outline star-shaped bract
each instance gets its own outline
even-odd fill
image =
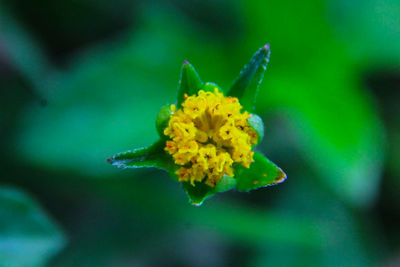
[[[255,144],[259,144],[264,135],[264,125],[261,118],[257,114],[252,114],[256,100],[257,93],[269,60],[270,52],[269,45],[265,45],[257,51],[242,71],[229,90],[224,91],[215,84],[202,81],[190,62],[184,61],[182,68],[176,104],[164,106],[160,111],[156,119],[156,128],[161,138],[150,146],[117,154],[107,160],[111,164],[120,168],[133,168],[154,167],[167,171],[172,178],[181,182],[192,204],[199,205],[207,198],[219,192],[224,192],[235,188],[240,191],[247,191],[280,183],[286,179],[285,173],[262,154],[258,152],[254,152]]]

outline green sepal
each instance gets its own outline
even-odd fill
[[[254,161],[250,164],[250,168],[246,168],[240,165],[236,168],[235,172],[235,176],[237,181],[236,188],[240,191],[248,191],[263,187],[269,186],[281,183],[286,180],[286,174],[277,166],[260,153],[255,152],[253,157]]]
[[[179,167],[174,163],[172,158],[164,149],[165,145],[165,141],[159,140],[152,145],[147,147],[134,149],[126,152],[119,153],[106,160],[113,165],[119,168],[148,168],[152,167],[160,169],[166,170],[173,179],[177,180],[177,176],[175,172]]]
[[[227,95],[237,97],[245,110],[252,112],[254,109],[255,104],[259,86],[262,81],[267,65],[269,61],[270,54],[270,50],[269,43],[259,49],[254,55],[249,62],[244,68],[241,72],[239,76],[229,90]]]
[[[185,99],[185,94],[190,95],[188,96],[195,94],[203,87],[203,83],[200,78],[200,77],[194,68],[189,62],[185,60],[182,66],[181,75],[180,79],[179,84],[177,99],[177,108],[179,108],[182,103]]]
[[[207,92],[214,92],[215,88],[216,88],[221,92],[223,92],[221,88],[216,84],[211,82],[206,82],[201,89],[202,90],[203,90]]]
[[[252,116],[247,120],[250,127],[256,132],[258,138],[257,142],[258,140],[257,144],[260,144],[264,136],[264,124],[261,118],[261,117],[256,114],[251,114]]]
[[[200,205],[208,198],[212,196],[217,193],[224,192],[228,191],[236,187],[236,179],[230,177],[226,175],[224,175],[216,186],[217,187],[211,187],[205,184],[204,181],[200,182],[195,182],[195,186],[191,186],[190,182],[183,182],[182,184],[183,188],[186,192],[190,203],[196,206]]]
[[[164,130],[168,125],[169,120],[171,115],[172,115],[171,105],[166,105],[161,108],[156,119],[156,128],[159,135],[162,139],[166,138],[166,136],[164,134]]]

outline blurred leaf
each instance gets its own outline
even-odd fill
[[[303,156],[319,174],[317,177],[345,200],[355,205],[364,206],[372,203],[376,196],[382,168],[384,139],[381,123],[371,103],[362,91],[357,90],[354,82],[340,75],[346,65],[334,63],[331,59],[331,65],[323,70],[315,66],[313,73],[320,78],[309,80],[305,74],[292,75],[291,79],[286,79],[286,75],[276,73],[264,84],[269,88],[282,88],[278,90],[273,89],[263,93],[261,105],[267,105],[273,107],[281,107],[285,105],[292,108],[285,111],[280,110],[280,116],[285,116],[292,127],[291,132],[296,134],[295,140]],[[324,60],[320,60],[317,65],[322,64]]]
[[[157,134],[154,130],[154,120],[160,107],[173,100],[175,92],[173,86],[165,88],[169,80],[171,85],[175,83],[178,75],[172,75],[174,68],[166,64],[155,68],[143,62],[151,61],[151,56],[142,59],[138,56],[148,53],[141,48],[140,42],[133,46],[131,39],[127,45],[121,45],[115,50],[107,45],[89,51],[74,62],[68,72],[58,76],[52,76],[53,82],[52,94],[46,95],[49,104],[44,108],[34,104],[28,107],[21,122],[21,127],[25,129],[20,131],[18,146],[25,147],[24,158],[38,165],[43,165],[49,168],[73,169],[93,175],[103,175],[113,170],[104,164],[104,159],[113,152],[124,150],[127,146],[138,147],[148,144],[157,138]],[[151,50],[152,56],[157,58],[164,57],[162,51],[158,54]],[[163,69],[168,75],[164,76],[153,69]],[[154,37],[154,43],[167,43]],[[149,79],[150,75],[157,75],[159,79]],[[148,46],[155,45],[146,40]],[[64,135],[69,137],[60,142]],[[167,62],[170,58],[160,61]]]
[[[264,156],[260,153],[256,152],[254,154],[254,162],[250,164],[250,168],[246,168],[240,165],[236,167],[235,175],[237,182],[237,189],[241,191],[248,191],[259,188],[277,184],[283,182],[286,178],[286,174],[278,167],[270,161]]]
[[[122,151],[129,147],[138,147],[145,146],[157,139],[157,134],[154,130],[154,121],[161,106],[176,102],[176,84],[180,74],[176,68],[184,57],[196,58],[199,54],[218,55],[216,51],[204,48],[199,36],[190,31],[189,23],[184,23],[168,12],[158,12],[153,11],[147,14],[146,20],[136,28],[115,40],[99,43],[82,51],[69,60],[68,65],[63,72],[57,74],[51,73],[46,76],[50,90],[45,90],[48,104],[44,107],[33,103],[27,106],[20,115],[21,119],[18,124],[21,130],[17,133],[16,144],[12,146],[13,153],[20,159],[36,166],[59,171],[68,170],[99,177],[118,172],[104,163],[105,158],[118,151]],[[182,25],[186,25],[189,29],[181,29]]]
[[[63,235],[56,225],[50,220],[36,202],[21,192],[15,189],[6,187],[0,187],[0,266],[8,267],[37,266],[42,266],[53,256],[61,250],[65,242]]]
[[[117,200],[120,204],[117,208],[126,213],[131,214],[132,218],[138,218],[135,210],[139,210],[143,220],[146,219],[150,222],[157,224],[153,227],[159,228],[159,221],[163,221],[163,225],[169,224],[169,229],[182,229],[184,225],[190,228],[195,226],[207,229],[215,234],[215,230],[229,240],[235,240],[240,244],[265,246],[265,244],[297,245],[303,247],[315,249],[321,246],[321,240],[326,241],[326,245],[332,241],[325,237],[326,229],[316,228],[314,224],[322,224],[323,221],[316,220],[306,215],[294,217],[292,213],[279,214],[264,206],[248,205],[234,199],[228,194],[218,194],[199,208],[191,207],[182,201],[183,192],[173,185],[169,188],[169,184],[163,179],[147,181],[142,180],[123,179],[124,187],[110,180],[97,180],[98,183],[102,183],[102,189],[98,194],[113,202]],[[148,197],[150,192],[157,197]],[[225,189],[229,190],[232,186],[226,186]],[[172,240],[177,240],[175,235]]]
[[[197,183],[193,186],[188,182],[183,182],[182,184],[183,188],[186,192],[189,198],[189,202],[194,205],[199,206],[208,198],[219,192],[225,192],[230,190],[234,188],[236,184],[236,179],[230,177],[226,175],[224,175],[219,182],[216,187],[211,187],[207,185],[203,182]]]
[[[184,61],[183,65],[182,66],[181,75],[179,83],[178,93],[177,100],[177,107],[179,108],[181,104],[185,99],[185,94],[190,95],[188,96],[193,95],[197,93],[202,87],[203,83],[194,68],[188,61]]]
[[[46,75],[53,70],[51,65],[44,52],[38,44],[34,37],[26,30],[22,27],[21,23],[14,18],[4,4],[0,4],[0,25],[3,25],[0,29],[1,45],[4,46],[7,56],[11,63],[18,71],[20,73],[24,75],[35,90],[38,90],[40,96],[46,93],[49,93],[45,80],[46,80]]]
[[[258,50],[251,59],[250,61],[241,72],[239,77],[236,80],[226,95],[237,97],[245,110],[252,112],[254,108],[259,87],[259,86],[262,81],[267,65],[269,61],[270,53],[270,48],[268,44]]]
[[[250,248],[264,248],[269,245],[286,247],[297,246],[305,250],[315,251],[322,246],[329,246],[332,242],[325,234],[327,229],[315,226],[324,225],[324,220],[312,218],[308,214],[293,216],[294,212],[280,214],[272,210],[273,206],[246,204],[234,197],[236,193],[228,194],[218,194],[200,207],[193,207],[183,201],[186,197],[182,190],[162,177],[154,177],[154,179],[102,179],[90,180],[91,188],[95,188],[94,197],[91,201],[86,198],[86,215],[79,218],[76,238],[72,239],[69,247],[53,262],[53,266],[70,266],[77,262],[89,267],[100,266],[115,266],[115,261],[124,265],[154,265],[154,259],[158,257],[164,263],[170,263],[174,259],[196,259],[199,255],[199,248],[210,245],[203,239],[193,239],[191,233],[202,233],[212,237],[216,242],[222,242],[222,247],[218,247],[217,256],[221,258],[230,260],[232,254],[227,254],[220,252],[228,246],[244,246]],[[156,176],[157,171],[146,171],[147,175]],[[172,251],[168,249],[175,251],[166,260],[163,256]],[[189,251],[182,247],[182,243],[192,247]],[[300,194],[307,196],[306,190],[301,190]],[[191,254],[191,249],[195,250],[196,254]],[[191,266],[194,261],[186,261]],[[112,204],[104,206],[104,202]]]
[[[246,41],[247,47],[259,42],[259,36],[266,36],[275,47],[273,68],[270,68],[268,78],[262,84],[257,103],[257,108],[261,111],[267,107],[281,117],[285,117],[292,126],[291,132],[293,140],[300,149],[302,154],[318,173],[315,177],[328,186],[344,200],[354,205],[364,206],[372,204],[377,194],[382,168],[384,149],[383,127],[371,96],[362,86],[360,76],[362,65],[356,63],[341,41],[336,39],[326,14],[326,6],[321,2],[316,2],[307,9],[302,2],[291,1],[284,9],[280,1],[274,0],[267,2],[259,0],[243,6],[243,17],[249,32]],[[255,25],[280,25],[272,27],[255,27]],[[283,24],[282,17],[288,18]],[[282,32],[288,33],[283,36]]]
[[[347,1],[343,0],[339,0],[331,2],[328,12],[334,23],[332,24],[339,38],[344,44],[348,50],[351,57],[358,61],[376,68],[378,66],[398,66],[400,62],[400,2],[397,0],[371,0],[369,1],[357,0],[351,4]]]
[[[307,168],[302,167],[295,179],[282,188],[283,192],[276,197],[275,202],[280,204],[274,206],[273,210],[279,214],[290,214],[298,218],[305,216],[312,221],[312,228],[321,233],[319,242],[319,246],[312,249],[302,246],[297,246],[271,243],[267,244],[261,244],[258,253],[254,258],[255,262],[255,266],[296,266],[300,263],[304,263],[308,266],[372,266],[381,265],[382,259],[377,261],[385,245],[377,240],[375,234],[377,233],[372,234],[369,223],[376,224],[376,220],[367,214],[359,217],[331,192],[306,177],[314,174]],[[367,250],[367,243],[375,243],[374,250]],[[359,228],[359,224],[364,226],[362,230]]]

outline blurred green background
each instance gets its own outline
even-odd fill
[[[163,1],[51,0],[1,0],[0,8],[0,266],[278,266],[400,266],[400,2],[396,0],[329,0],[287,1],[169,0]],[[157,138],[154,121],[160,107],[175,100],[181,64],[186,58],[193,64],[203,79],[227,88],[256,50],[267,42],[271,44],[271,60],[259,93],[256,111],[265,120],[266,135],[259,149],[287,173],[288,178],[283,184],[248,193],[230,192],[216,195],[200,207],[190,206],[181,186],[161,171],[152,169],[120,170],[108,165],[104,160],[113,154],[150,143]]]

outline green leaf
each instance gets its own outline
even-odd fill
[[[64,237],[60,230],[48,217],[38,204],[29,197],[16,189],[4,187],[0,187],[0,265],[5,267],[34,266],[43,266],[53,256],[61,250],[65,243]]]
[[[270,54],[270,50],[269,43],[258,50],[251,59],[250,61],[241,72],[239,76],[235,81],[229,91],[227,95],[237,97],[245,110],[252,112],[254,109],[255,104],[259,86],[262,81],[267,65],[269,61]]]
[[[262,120],[258,115],[254,114],[252,114],[252,115],[248,120],[248,122],[251,128],[254,129],[257,134],[258,138],[258,140],[257,144],[260,144],[264,136],[264,124]]]
[[[119,153],[113,156],[106,161],[119,168],[147,168],[152,167],[161,169],[165,170],[169,173],[172,178],[177,179],[175,172],[178,167],[173,161],[172,157],[164,151],[165,141],[159,140],[152,145],[147,147],[139,148],[125,152]]]
[[[156,119],[156,128],[160,137],[163,138],[167,137],[164,134],[164,130],[168,125],[169,120],[172,113],[171,106],[172,105],[165,105],[167,106],[162,107]]]
[[[194,68],[189,62],[185,60],[182,66],[180,81],[179,82],[179,86],[177,100],[177,107],[179,108],[181,104],[184,100],[185,98],[185,94],[190,95],[192,95],[196,93],[203,87],[203,83]]]
[[[254,162],[250,164],[250,168],[246,168],[240,165],[236,168],[235,176],[237,180],[237,189],[241,191],[248,191],[259,188],[277,184],[282,182],[286,180],[286,174],[282,170],[260,153],[255,152],[254,157]]]
[[[193,186],[188,182],[183,182],[182,185],[188,196],[190,203],[197,206],[201,205],[206,199],[212,196],[217,193],[224,192],[228,191],[234,188],[236,184],[236,179],[233,178],[226,175],[224,175],[216,186],[217,187],[211,187],[205,184],[204,181],[195,183],[195,186]]]

